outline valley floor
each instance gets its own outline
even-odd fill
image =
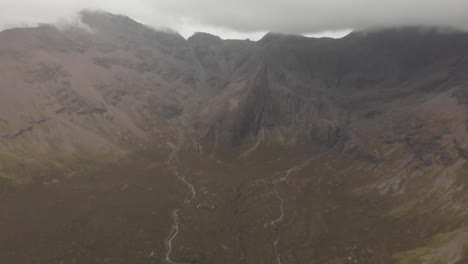
[[[463,227],[463,220],[453,224],[424,214],[409,216],[397,216],[389,214],[396,202],[375,193],[356,190],[360,185],[358,173],[365,173],[372,168],[346,161],[330,149],[311,153],[253,156],[246,159],[219,161],[206,156],[182,152],[177,162],[168,162],[163,158],[166,154],[147,154],[78,175],[70,180],[11,186],[2,190],[0,201],[0,263],[237,263],[436,263],[422,260],[439,252],[427,244],[438,233],[440,252],[451,249],[453,255],[459,254],[459,247],[465,244],[468,234]]]

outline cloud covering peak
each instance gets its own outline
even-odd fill
[[[428,26],[449,27],[468,29],[468,1],[464,0],[310,0],[159,0],[102,0],[98,1],[84,0],[44,0],[40,1],[26,0],[0,0],[0,28],[24,25],[30,25],[36,22],[52,22],[85,8],[100,9],[127,15],[143,23],[159,27],[170,27],[186,35],[196,31],[207,31],[213,33],[222,33],[247,36],[269,31],[297,34],[305,34],[332,30],[355,29],[359,30],[380,27],[407,26]]]

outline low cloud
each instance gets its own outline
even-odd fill
[[[32,25],[37,22],[53,22],[86,8],[99,9],[127,15],[143,23],[158,27],[169,27],[188,35],[195,31],[208,31],[236,37],[247,36],[257,36],[269,31],[296,34],[307,34],[326,31],[336,31],[346,29],[364,29],[380,27],[407,26],[427,26],[450,27],[462,29],[468,29],[468,1],[464,0],[319,0],[228,0],[224,1],[216,0],[104,0],[97,1],[85,0],[44,0],[40,1],[26,0],[0,0],[0,28],[5,28],[17,26]]]
[[[92,28],[82,22],[82,15],[79,13],[74,13],[71,15],[58,20],[53,24],[60,30],[66,30],[70,28],[80,28],[91,33],[95,32]]]

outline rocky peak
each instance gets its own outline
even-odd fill
[[[95,10],[84,10],[80,12],[82,22],[90,27],[95,30],[106,32],[114,32],[128,33],[128,32],[141,30],[144,26],[128,17],[123,15],[113,14],[108,12]]]

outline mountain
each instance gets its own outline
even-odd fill
[[[468,180],[468,32],[412,27],[355,32],[341,39],[315,38],[269,33],[259,41],[227,40],[205,33],[197,33],[186,40],[174,31],[153,29],[124,16],[104,12],[82,11],[79,26],[59,27],[52,25],[4,30],[0,36],[0,259],[6,263],[360,263],[468,263]]]

